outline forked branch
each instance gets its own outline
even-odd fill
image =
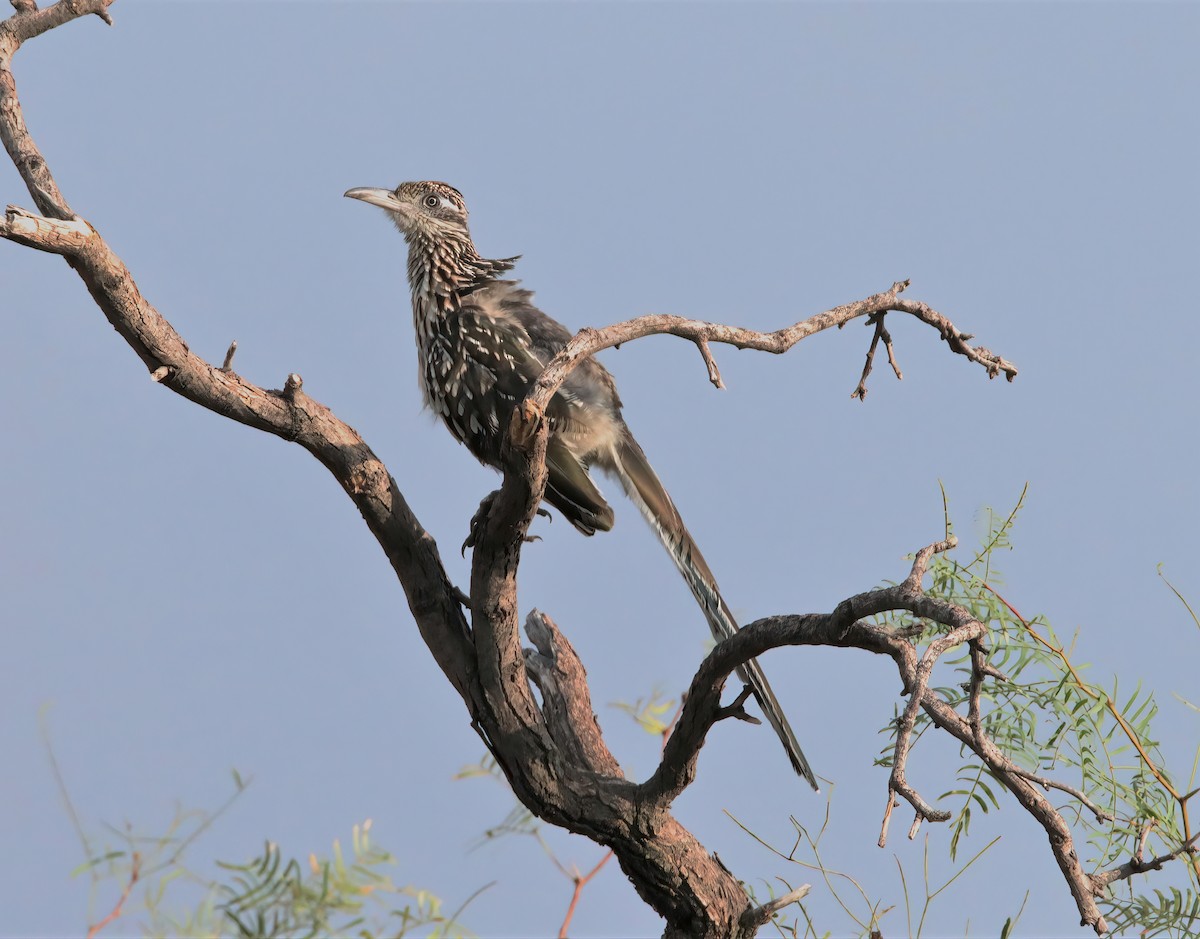
[[[537,652],[522,652],[518,630],[516,572],[528,527],[541,500],[545,479],[545,407],[574,365],[603,349],[650,334],[673,334],[697,344],[711,382],[722,385],[713,343],[782,354],[806,337],[860,317],[874,317],[873,351],[882,340],[899,376],[883,317],[889,311],[908,314],[937,330],[953,352],[1010,381],[1018,372],[1012,363],[970,341],[972,337],[923,303],[903,298],[906,280],[876,295],[825,311],[769,334],[669,315],[644,316],[600,330],[582,330],[547,368],[513,418],[503,484],[481,521],[473,558],[469,627],[459,604],[465,595],[449,581],[433,540],[410,510],[393,477],[355,431],[308,395],[298,374],[289,375],[282,391],[262,388],[233,372],[233,345],[218,366],[197,357],[166,319],[142,296],[131,274],[91,223],[74,215],[25,125],[10,68],[19,44],[74,18],[94,14],[108,21],[109,0],[64,0],[38,11],[30,0],[17,0],[18,12],[0,24],[0,135],[40,214],[11,206],[0,226],[0,238],[66,257],[108,319],[161,386],[226,417],[299,444],[326,466],[348,493],[393,565],[423,639],[467,706],[473,722],[524,803],[541,817],[611,847],[642,897],[667,920],[667,935],[730,936],[750,934],[779,909],[778,902],[754,908],[740,883],[669,814],[670,803],[695,777],[697,756],[711,727],[724,717],[739,715],[740,702],[722,708],[720,698],[726,678],[743,662],[779,646],[822,644],[889,655],[897,664],[901,693],[910,696],[898,735],[890,792],[907,799],[918,819],[941,820],[904,778],[912,724],[919,709],[974,751],[1044,826],[1085,921],[1100,931],[1104,925],[1091,896],[1098,886],[1081,873],[1066,826],[1035,780],[1017,770],[980,728],[977,691],[993,675],[976,645],[983,628],[966,610],[925,595],[920,584],[929,558],[949,543],[924,548],[904,583],[851,596],[830,613],[766,618],[717,645],[701,665],[658,769],[641,785],[624,779],[593,718],[583,665],[553,622],[539,613],[527,627]],[[972,648],[974,702],[966,718],[930,689],[930,671],[945,652],[966,643]],[[919,658],[909,634],[868,623],[865,618],[899,609],[946,628]]]
[[[911,282],[896,281],[889,290],[816,314],[773,332],[764,332],[666,314],[649,314],[599,329],[583,328],[552,361],[527,396],[527,401],[541,414],[562,383],[579,362],[600,351],[651,335],[674,335],[694,342],[700,351],[712,383],[719,388],[724,386],[710,348],[713,342],[778,354],[785,353],[799,342],[819,332],[835,327],[840,328],[856,318],[874,315],[881,324],[881,315],[889,311],[904,312],[934,328],[954,352],[983,367],[991,378],[1003,373],[1010,382],[1019,374],[1015,364],[984,348],[970,345],[971,335],[963,332],[946,317],[924,303],[899,297]],[[901,377],[892,352],[891,338],[884,329],[879,335],[884,336],[897,377]],[[865,392],[865,374],[858,386]]]

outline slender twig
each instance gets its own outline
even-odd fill
[[[588,874],[580,876],[577,872],[573,878],[574,888],[572,896],[562,924],[558,933],[558,939],[567,939],[569,926],[575,912],[576,907],[584,887],[592,880],[612,857],[614,853],[609,849],[600,860]]]
[[[231,809],[234,803],[254,780],[252,776],[239,782],[237,787],[223,803],[211,812],[203,812],[203,816],[196,828],[178,842],[173,852],[166,859],[144,871],[144,876],[149,877],[162,870],[174,867],[186,850]]]
[[[91,862],[94,857],[91,845],[70,795],[50,738],[46,715],[46,708],[39,709],[38,720],[39,730],[60,796],[67,810],[72,826],[81,845],[85,858]],[[91,870],[92,881],[97,880],[94,865]]]
[[[811,892],[811,884],[803,884],[782,895],[744,913],[741,918],[741,925],[748,929],[754,929],[770,920],[775,914],[787,906],[802,899]]]
[[[455,923],[458,918],[475,899],[491,888],[496,885],[497,881],[491,881],[480,887],[464,900],[449,918],[442,925],[438,933],[442,935],[452,935],[451,928]]]
[[[1185,843],[1190,844],[1200,832],[1192,833],[1188,808],[1189,799],[1194,793],[1182,795],[1177,791],[1147,752],[1140,737],[1120,712],[1118,705],[1109,695],[1085,683],[1062,647],[1050,641],[1037,632],[1029,621],[1022,616],[1010,602],[986,582],[980,581],[981,586],[998,599],[1018,621],[1031,637],[1049,651],[1059,660],[1070,675],[1076,688],[1093,700],[1100,701],[1138,753],[1148,771],[1179,806]],[[1200,857],[1191,862],[1196,876],[1200,878]]]
[[[894,346],[892,338],[881,317],[879,325],[879,332],[883,340],[887,354],[889,363],[892,368],[897,380],[903,380],[903,375],[896,358]]]
[[[894,808],[898,807],[900,803],[895,797],[893,790],[889,787],[887,793],[887,803],[882,821],[880,834],[877,840],[877,846],[881,848],[886,847],[888,830],[890,825],[890,821]]]
[[[1029,772],[1014,764],[1008,767],[1009,772],[1024,777],[1048,790],[1053,789],[1067,793],[1082,804],[1092,812],[1098,822],[1110,822],[1116,819],[1114,815],[1104,810],[1080,790],[1067,784]]]
[[[1111,869],[1091,876],[1092,881],[1098,891],[1115,881],[1127,879],[1133,875],[1161,869],[1165,864],[1186,854],[1195,854],[1197,845],[1200,841],[1199,831],[1172,851],[1147,861],[1138,856],[1123,864]]]
[[[122,913],[123,907],[139,878],[140,856],[137,852],[133,852],[131,864],[130,876],[116,904],[106,917],[97,923],[89,927],[87,934],[87,939],[94,939],[102,929],[117,919]]]
[[[712,354],[709,342],[705,338],[696,339],[696,344],[706,365],[711,383],[718,389],[723,389],[725,386],[721,377],[718,367]]]
[[[753,688],[747,684],[731,703],[718,709],[716,717],[716,721],[732,718],[757,725],[762,723],[760,719],[748,713],[744,708],[745,703],[753,692]]]
[[[866,357],[862,373],[858,384],[850,397],[865,401],[867,393],[866,381],[872,370],[874,357],[880,340],[884,341],[889,361],[898,380],[902,380],[903,376],[898,366],[891,337],[885,326],[885,311],[877,314],[871,314],[868,318],[868,324],[874,326],[874,333]]]

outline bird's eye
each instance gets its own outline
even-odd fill
[[[433,194],[428,194],[423,200],[425,206],[429,208],[435,208],[439,206],[440,202],[439,198]]]

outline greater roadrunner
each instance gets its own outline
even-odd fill
[[[567,329],[532,305],[532,293],[511,280],[497,279],[515,265],[516,257],[489,261],[477,253],[467,227],[468,212],[461,193],[443,182],[404,182],[394,190],[355,187],[344,195],[385,209],[408,243],[407,271],[411,292],[419,362],[419,379],[425,402],[480,462],[499,469],[501,443],[515,407],[550,361],[572,337]],[[621,416],[621,405],[612,376],[595,359],[587,359],[573,370],[548,406],[549,434],[546,455],[548,478],[544,498],[585,535],[612,528],[614,514],[588,473],[594,464],[617,478],[651,525],[690,587],[718,641],[739,629],[710,570],[670,498]],[[740,672],[781,740],[795,770],[817,788],[815,777],[757,661],[750,661]]]

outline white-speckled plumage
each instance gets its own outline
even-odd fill
[[[516,258],[490,260],[479,256],[469,235],[466,204],[458,190],[438,181],[403,183],[394,190],[354,189],[345,194],[388,210],[409,246],[407,267],[418,352],[418,377],[426,405],[441,417],[453,435],[484,463],[499,468],[502,437],[515,407],[552,358],[571,339],[567,329],[534,306],[531,292],[500,276],[513,268]],[[547,483],[545,496],[578,530],[588,534],[611,528],[614,514],[588,473],[594,465],[616,477],[655,531],[690,588],[718,640],[729,637],[738,628],[710,570],[664,487],[622,418],[621,405],[611,374],[592,358],[576,366],[548,406]],[[795,768],[816,790],[817,782],[758,663],[754,660],[738,673],[748,682]]]

